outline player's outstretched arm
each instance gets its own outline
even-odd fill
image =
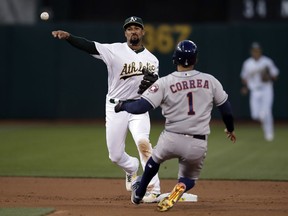
[[[60,30],[56,30],[58,31],[52,31],[52,34],[54,38],[63,39],[70,43],[73,46],[90,54],[100,55],[96,48],[94,42],[81,37],[78,37],[73,35],[68,32]]]

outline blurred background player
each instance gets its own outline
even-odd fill
[[[264,132],[264,136],[267,141],[272,141],[274,138],[274,133],[273,106],[274,95],[273,86],[273,82],[277,79],[279,72],[272,59],[262,54],[262,48],[258,42],[253,42],[251,45],[250,54],[251,56],[243,62],[242,68],[240,76],[242,80],[242,84],[244,85],[241,90],[242,94],[247,94],[250,90],[250,97],[249,99],[251,116],[253,120],[260,121]]]
[[[157,173],[162,162],[174,158],[178,158],[179,163],[178,182],[173,189],[170,194],[159,202],[158,207],[158,211],[168,211],[180,199],[183,193],[193,188],[199,176],[202,169],[207,150],[208,135],[210,134],[210,127],[211,113],[213,106],[213,102],[217,106],[221,114],[226,127],[225,131],[228,138],[233,142],[237,141],[234,132],[234,123],[232,111],[228,96],[221,84],[215,77],[209,74],[200,72],[194,69],[198,51],[196,44],[189,40],[184,40],[179,43],[176,48],[173,55],[173,63],[177,65],[177,70],[167,76],[160,78],[148,89],[143,93],[141,99],[133,102],[121,102],[115,106],[115,112],[125,111],[136,114],[143,113],[160,106],[163,114],[166,119],[165,128],[161,134],[157,143],[153,150],[152,155],[147,162],[143,176],[136,179],[132,186],[132,190],[131,202],[139,205],[146,192],[146,188],[150,181]]]
[[[148,159],[145,153],[151,154],[152,148],[149,140],[150,126],[150,119],[148,111],[140,115],[135,115],[125,112],[119,113],[115,113],[114,109],[115,103],[119,100],[134,100],[140,98],[140,94],[138,94],[139,86],[143,78],[142,70],[145,68],[158,75],[159,63],[157,58],[143,46],[143,38],[145,34],[144,25],[142,19],[135,16],[126,19],[123,26],[125,36],[127,41],[123,43],[119,43],[105,44],[89,40],[75,36],[65,31],[59,30],[51,32],[55,38],[67,40],[71,45],[88,53],[94,57],[101,60],[107,65],[108,75],[108,92],[106,96],[106,138],[109,154],[109,158],[126,172],[126,189],[131,192],[131,182],[137,175],[139,164],[138,158],[128,155],[125,151],[125,141],[129,129],[137,147],[143,169]],[[154,202],[158,195],[160,195],[160,182],[157,174],[149,186],[149,191],[143,200],[145,202]]]

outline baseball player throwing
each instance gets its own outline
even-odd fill
[[[143,46],[142,42],[145,32],[142,18],[133,16],[126,19],[123,26],[125,35],[127,42],[119,43],[105,44],[85,39],[86,38],[77,37],[67,32],[61,30],[53,31],[52,34],[55,38],[67,40],[71,45],[88,53],[94,57],[101,60],[107,65],[108,75],[108,91],[106,101],[106,137],[109,154],[109,158],[126,172],[126,189],[131,192],[131,183],[133,178],[136,178],[139,165],[139,161],[137,157],[132,157],[125,152],[125,141],[128,130],[130,130],[140,155],[141,164],[144,170],[147,159],[147,155],[151,155],[152,147],[149,140],[150,126],[149,112],[144,112],[140,115],[136,115],[125,112],[119,113],[115,113],[114,109],[115,103],[120,100],[135,100],[139,98],[138,88],[143,78],[142,70],[145,69],[155,74],[158,74],[159,63],[157,58]],[[149,191],[143,200],[145,202],[153,202],[156,196],[160,194],[160,182],[157,174],[152,180],[149,186]]]
[[[272,111],[273,101],[274,96],[273,91],[273,82],[277,79],[279,72],[272,59],[266,56],[262,55],[262,50],[260,44],[254,41],[251,46],[251,56],[243,62],[242,68],[240,76],[243,84],[242,93],[247,94],[249,88],[250,92],[250,107],[251,115],[252,119],[260,121],[264,132],[264,136],[267,141],[272,141],[274,138],[274,127]]]
[[[159,202],[157,207],[159,211],[168,211],[180,199],[183,193],[193,188],[200,174],[206,154],[207,148],[207,142],[210,131],[209,123],[211,118],[211,113],[214,103],[219,109],[226,127],[225,131],[228,138],[233,142],[237,141],[234,132],[234,124],[232,111],[227,94],[220,83],[216,78],[209,74],[200,72],[194,69],[197,55],[197,47],[195,43],[189,40],[184,40],[179,43],[176,48],[173,55],[173,61],[177,66],[177,71],[159,79],[147,90],[143,94],[140,100],[132,102],[121,102],[115,106],[115,112],[125,111],[132,113],[144,113],[159,106],[162,108],[162,113],[166,119],[165,128],[161,134],[157,143],[153,150],[152,154],[147,163],[142,178],[138,177],[132,184],[132,192],[131,201],[135,204],[139,204],[145,194],[147,186],[152,178],[158,171],[161,163],[172,158],[178,158],[179,163],[178,182],[173,189],[170,194]]]

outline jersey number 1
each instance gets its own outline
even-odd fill
[[[195,112],[193,108],[193,96],[192,92],[191,92],[187,93],[188,102],[189,108],[188,116],[189,115],[194,115],[195,113]]]

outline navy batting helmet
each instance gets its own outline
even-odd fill
[[[189,40],[184,40],[180,42],[179,42],[173,54],[173,63],[177,65],[182,65],[183,67],[187,67],[191,65],[194,65],[196,61],[198,50],[197,52],[197,47],[195,43],[193,41]]]

